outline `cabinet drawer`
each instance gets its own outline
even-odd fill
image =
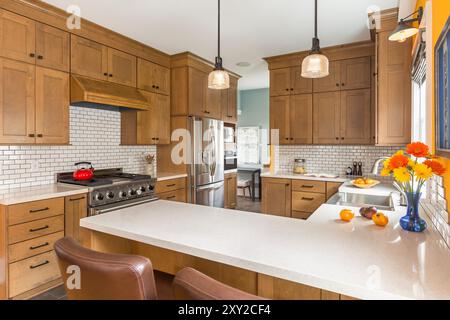
[[[309,218],[312,214],[311,212],[307,212],[295,211],[293,210],[291,214],[292,214],[292,218],[301,219],[305,220]]]
[[[56,257],[54,250],[28,259],[13,263],[9,265],[9,298],[14,297],[60,277],[60,273]]]
[[[292,210],[297,211],[308,213],[311,213],[317,210],[325,201],[325,195],[316,193],[310,193],[294,191],[292,194]]]
[[[295,191],[310,192],[317,193],[321,193],[325,194],[326,190],[326,183],[324,182],[318,181],[298,180],[292,180],[292,190]]]
[[[64,198],[53,198],[55,199],[50,199],[20,204],[14,205],[8,207],[8,225],[14,225],[22,223],[46,218],[58,215],[64,215]]]
[[[64,231],[56,233],[41,237],[22,242],[9,246],[8,250],[9,254],[9,262],[14,262],[28,258],[46,252],[50,251],[54,249],[54,243],[58,240],[64,237]]]
[[[53,217],[35,221],[8,227],[8,234],[9,244],[12,244],[27,240],[32,239],[64,230],[64,215]]]
[[[186,179],[184,178],[178,178],[180,179],[175,179],[157,182],[155,192],[157,194],[159,194],[180,189],[184,189],[186,184]]]
[[[186,202],[186,190],[184,189],[180,189],[178,190],[172,191],[159,194],[156,195],[159,199],[164,200],[174,201],[181,202]]]

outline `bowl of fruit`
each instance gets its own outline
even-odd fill
[[[380,181],[368,178],[359,178],[351,181],[352,185],[358,188],[367,189],[372,188],[377,185],[380,184]]]

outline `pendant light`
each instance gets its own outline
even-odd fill
[[[420,25],[423,15],[423,8],[419,7],[417,11],[404,18],[400,20],[397,27],[389,37],[389,41],[404,42],[409,38],[417,34],[419,30],[418,28],[412,26],[411,23],[417,21]],[[417,14],[416,18],[405,20],[415,14]]]
[[[312,40],[312,49],[309,55],[303,60],[302,65],[302,77],[307,78],[321,78],[325,77],[329,75],[329,61],[327,57],[321,53],[320,48],[320,42],[317,35],[317,19],[318,13],[317,4],[317,0],[315,0],[315,36]]]
[[[230,81],[229,74],[223,69],[222,59],[220,55],[220,0],[218,0],[218,54],[215,60],[215,67],[213,71],[209,74],[208,81],[208,87],[211,89],[215,89],[219,90],[228,89],[230,86]]]

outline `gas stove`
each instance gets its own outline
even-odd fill
[[[154,189],[156,184],[156,179],[148,175],[144,175],[124,173],[122,168],[95,170],[93,179],[85,181],[77,181],[73,179],[73,172],[57,173],[57,183],[78,185],[87,187],[89,191],[88,197],[89,215],[94,215],[116,210],[122,208],[147,202],[157,200],[154,193]]]

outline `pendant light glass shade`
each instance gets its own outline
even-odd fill
[[[409,38],[417,34],[419,30],[416,28],[403,23],[400,23],[394,31],[389,37],[389,40],[392,41],[400,42],[404,42]]]
[[[216,69],[210,73],[208,79],[208,87],[211,89],[215,89],[219,90],[228,89],[230,86],[230,82],[229,73],[224,70]]]
[[[325,77],[329,75],[329,62],[328,58],[324,55],[319,53],[314,53],[309,55],[303,60],[302,65],[302,72],[301,76],[305,78],[321,78]]]

